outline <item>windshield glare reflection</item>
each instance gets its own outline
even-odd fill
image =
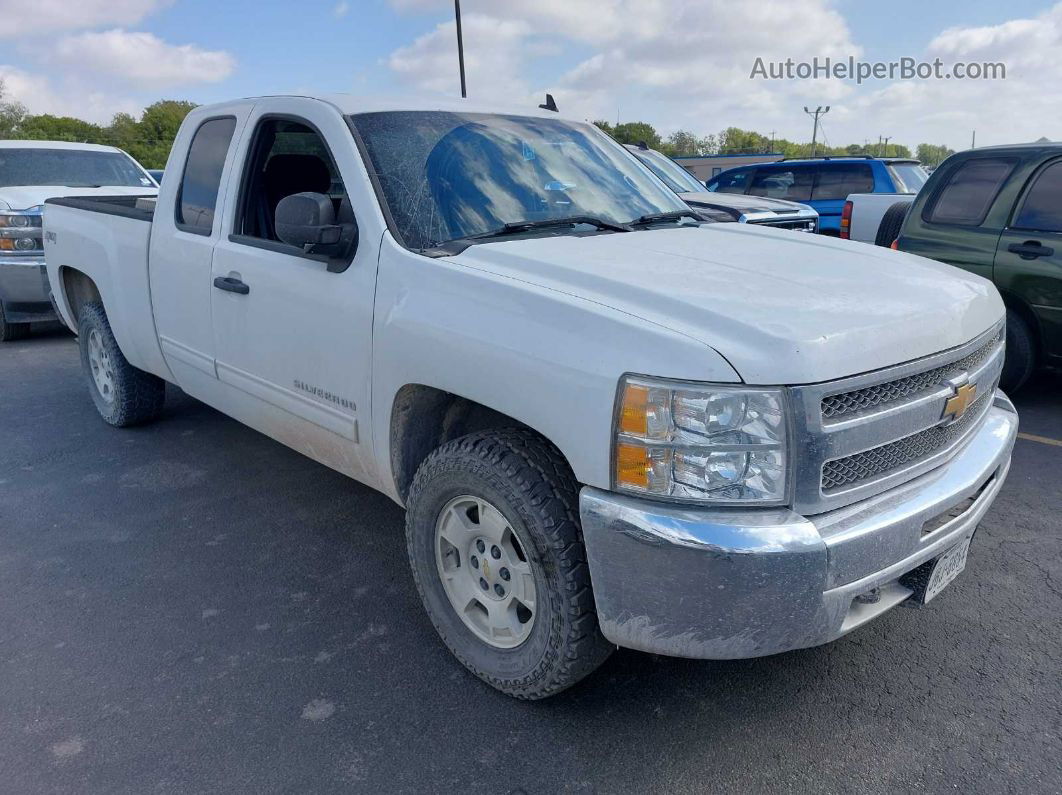
[[[430,111],[394,111],[354,115],[350,119],[362,140],[385,201],[404,244],[411,249],[428,249],[449,241],[492,232],[514,223],[580,216],[590,216],[622,225],[647,214],[685,210],[689,208],[645,171],[621,147],[591,125],[545,118]]]

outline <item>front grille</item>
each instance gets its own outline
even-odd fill
[[[995,392],[995,384],[985,392],[958,421],[948,425],[938,425],[890,443],[856,454],[826,462],[823,466],[821,486],[824,493],[885,475],[914,461],[927,458],[951,445],[966,433],[986,412]]]
[[[784,219],[778,220],[770,219],[751,221],[749,223],[760,225],[768,225],[777,228],[787,229],[793,231],[814,232],[816,227],[816,223],[814,219]]]
[[[901,401],[912,399],[922,393],[937,389],[950,378],[973,369],[986,360],[1001,339],[1001,335],[992,339],[979,349],[956,361],[927,371],[888,382],[825,397],[821,400],[821,409],[824,420],[831,420],[851,414]]]

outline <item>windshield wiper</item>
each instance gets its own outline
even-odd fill
[[[464,236],[435,244],[427,249],[448,253],[459,253],[473,243],[484,240],[500,238],[532,231],[557,227],[584,225],[594,226],[598,229],[619,232],[631,232],[630,226],[587,215],[574,215],[563,217],[510,222],[497,229],[486,232]]]
[[[667,212],[653,213],[644,215],[630,222],[629,226],[634,227],[649,225],[650,224],[671,221],[677,221],[688,217],[700,222],[701,218],[692,210],[679,210]]]

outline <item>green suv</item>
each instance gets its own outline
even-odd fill
[[[1062,365],[1062,142],[978,148],[953,155],[937,168],[911,205],[893,205],[883,218],[879,235],[896,240],[892,247],[959,266],[994,281],[1007,306],[1007,356],[1002,378],[1003,389],[1017,390],[1038,365]],[[887,235],[889,225],[900,231],[898,235]]]

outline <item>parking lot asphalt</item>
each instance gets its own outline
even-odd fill
[[[133,430],[114,430],[99,420],[82,381],[74,339],[56,330],[0,349],[0,792],[199,792],[460,791],[483,792],[758,791],[1062,792],[1062,447],[1024,437],[1017,442],[1010,478],[977,534],[966,572],[925,610],[899,609],[829,646],[755,660],[712,662],[671,659],[621,650],[582,685],[543,703],[514,702],[478,682],[447,653],[422,611],[406,564],[402,511],[388,499],[296,454],[172,389],[162,421]],[[1062,375],[1044,374],[1017,396],[1024,434],[1062,441]]]

